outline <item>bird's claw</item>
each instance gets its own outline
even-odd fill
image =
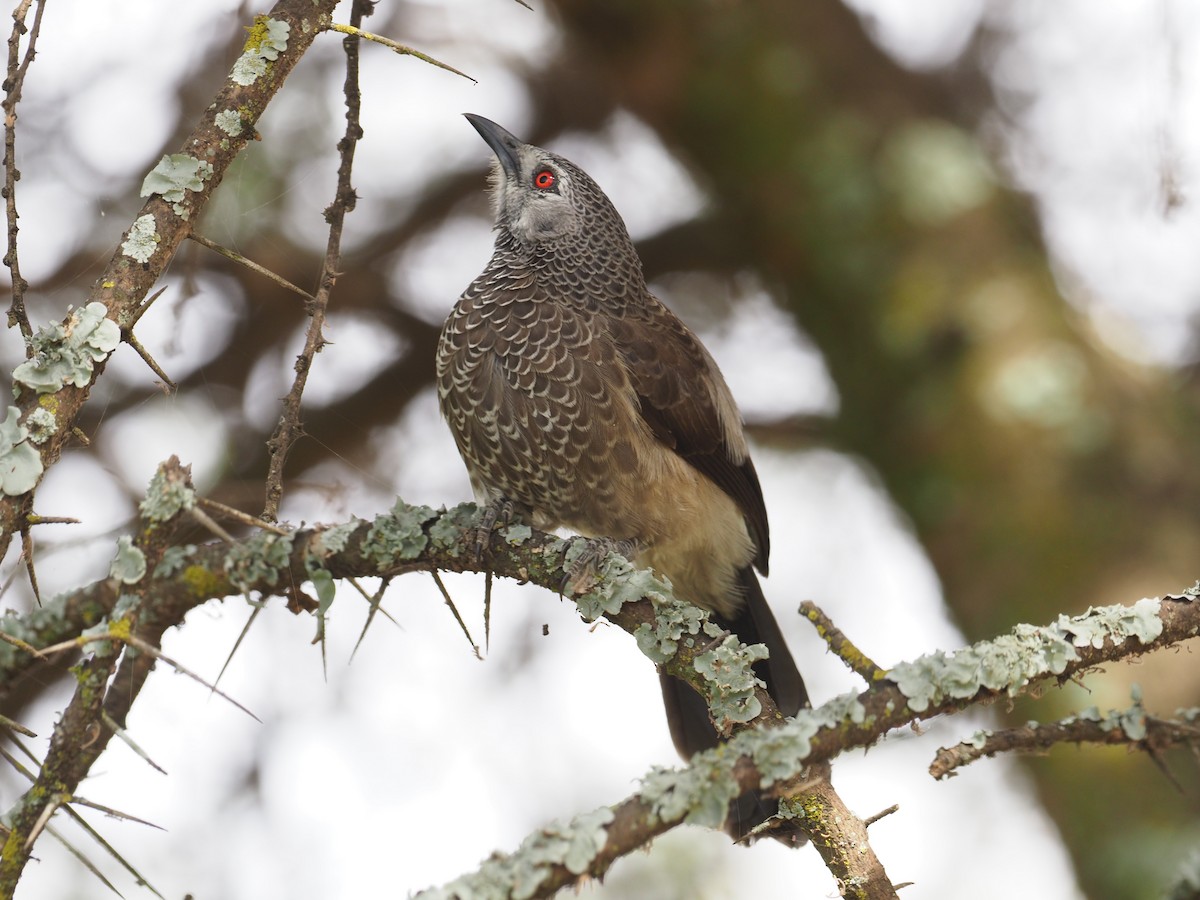
[[[502,497],[487,503],[484,507],[481,521],[475,532],[473,546],[474,561],[477,566],[481,564],[486,550],[490,546],[491,536],[497,524],[506,528],[517,516],[517,504],[509,498]]]
[[[588,539],[582,552],[565,567],[565,573],[561,586],[561,593],[571,596],[577,596],[591,589],[598,579],[599,564],[611,553],[616,553],[632,560],[640,548],[639,542],[632,539],[619,540],[607,537]]]

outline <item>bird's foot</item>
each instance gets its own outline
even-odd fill
[[[634,539],[616,539],[604,537],[587,539],[583,550],[571,561],[567,564],[560,592],[568,595],[576,596],[590,590],[597,582],[599,565],[609,554],[616,553],[632,560],[642,548],[642,544]]]
[[[483,514],[480,524],[475,530],[473,546],[474,560],[477,565],[481,564],[485,550],[489,547],[492,533],[496,526],[505,527],[524,517],[525,508],[512,499],[505,497],[500,497],[487,503],[483,508]]]

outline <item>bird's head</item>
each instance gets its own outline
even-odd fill
[[[492,200],[497,227],[507,231],[522,244],[533,245],[552,242],[579,232],[583,219],[594,213],[616,215],[608,199],[589,176],[569,161],[546,150],[520,141],[504,128],[480,115],[464,114],[495,153],[492,177]]]

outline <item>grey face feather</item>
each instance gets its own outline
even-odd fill
[[[530,245],[553,241],[575,233],[580,227],[579,205],[573,196],[574,180],[569,163],[542,149],[525,143],[491,120],[472,114],[464,115],[496,154],[490,180],[492,203],[498,229],[506,230],[518,243]]]
[[[531,145],[521,145],[515,154],[516,171],[511,173],[499,158],[494,161],[490,180],[492,205],[498,228],[507,229],[517,241],[527,244],[536,244],[558,239],[578,232],[581,217],[572,200],[574,185],[570,174],[556,156]],[[545,171],[553,177],[553,186],[547,189],[538,188],[534,180]]]

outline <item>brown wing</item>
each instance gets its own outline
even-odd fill
[[[757,550],[755,565],[764,575],[768,572],[769,532],[765,506],[758,478],[749,455],[736,405],[718,367],[698,339],[672,312],[649,294],[645,304],[607,322],[641,405],[641,414],[657,438],[728,494],[743,512]]]

